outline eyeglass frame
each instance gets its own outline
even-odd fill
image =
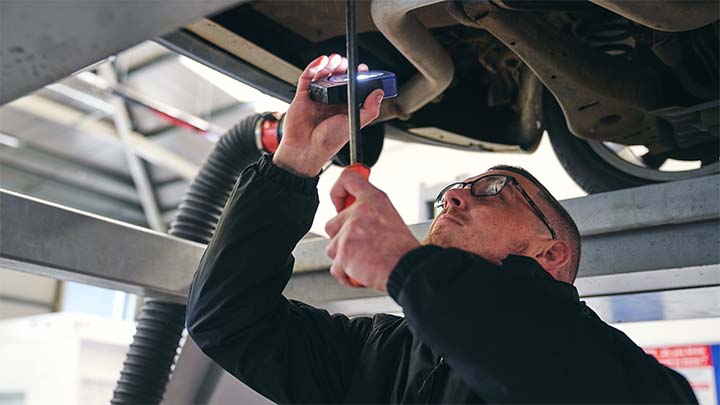
[[[549,231],[553,240],[557,240],[557,234],[550,224],[547,218],[542,212],[536,204],[519,183],[515,177],[509,175],[495,174],[489,174],[470,181],[451,183],[441,190],[435,200],[435,205],[439,208],[444,206],[444,200],[445,194],[456,186],[462,186],[458,189],[465,189],[469,185],[470,195],[476,198],[498,196],[505,188],[509,181],[521,194],[535,214],[543,223]],[[494,194],[476,195],[473,194],[473,186],[475,183],[489,177],[501,177],[506,179],[499,191]]]

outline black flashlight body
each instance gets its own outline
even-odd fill
[[[310,83],[310,98],[315,101],[326,104],[347,104],[347,94],[348,76],[345,74],[332,76]],[[357,81],[358,87],[358,99],[361,104],[371,92],[377,89],[383,89],[384,93],[383,100],[397,96],[397,83],[395,74],[391,72],[378,70],[373,71],[359,72]]]

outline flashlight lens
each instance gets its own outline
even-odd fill
[[[379,72],[364,72],[357,75],[358,80],[366,80],[381,76],[383,74]],[[327,79],[331,82],[347,82],[349,77],[345,74],[340,75],[331,76]]]

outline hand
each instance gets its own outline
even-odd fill
[[[325,163],[335,155],[349,139],[347,105],[328,105],[316,102],[309,97],[310,82],[336,74],[346,73],[348,60],[337,54],[333,54],[329,57],[322,55],[306,67],[299,79],[295,96],[290,106],[284,121],[283,137],[273,157],[272,163],[301,175],[312,177],[318,175]],[[366,98],[360,111],[361,128],[365,126],[378,117],[383,94],[383,90],[375,90]],[[362,64],[358,67],[358,71],[368,71],[367,65]]]
[[[388,278],[394,267],[406,253],[420,245],[403,221],[385,193],[373,186],[359,174],[346,170],[341,175],[331,190],[331,198],[339,214],[327,223],[325,229],[331,238],[326,254],[333,260],[330,272],[341,284],[351,286],[348,276],[367,287],[385,292]],[[350,207],[344,209],[344,203],[349,194],[357,198]]]

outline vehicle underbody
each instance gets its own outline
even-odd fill
[[[400,86],[400,97],[385,105],[372,133],[405,140],[480,151],[534,151],[546,129],[562,162],[579,184],[592,193],[654,182],[669,181],[719,172],[719,43],[718,2],[699,2],[548,1],[501,0],[444,2],[435,0],[383,1],[359,3],[359,45],[361,58],[372,68],[396,72]],[[317,55],[344,51],[344,3],[335,1],[284,2],[260,1],[238,6],[187,27],[184,32],[258,68],[265,73],[288,84],[287,100],[300,68]],[[661,168],[667,160],[697,162],[691,170],[668,171]],[[192,50],[177,44],[170,35],[166,41],[179,51],[202,60]],[[263,82],[239,77],[262,89]]]

